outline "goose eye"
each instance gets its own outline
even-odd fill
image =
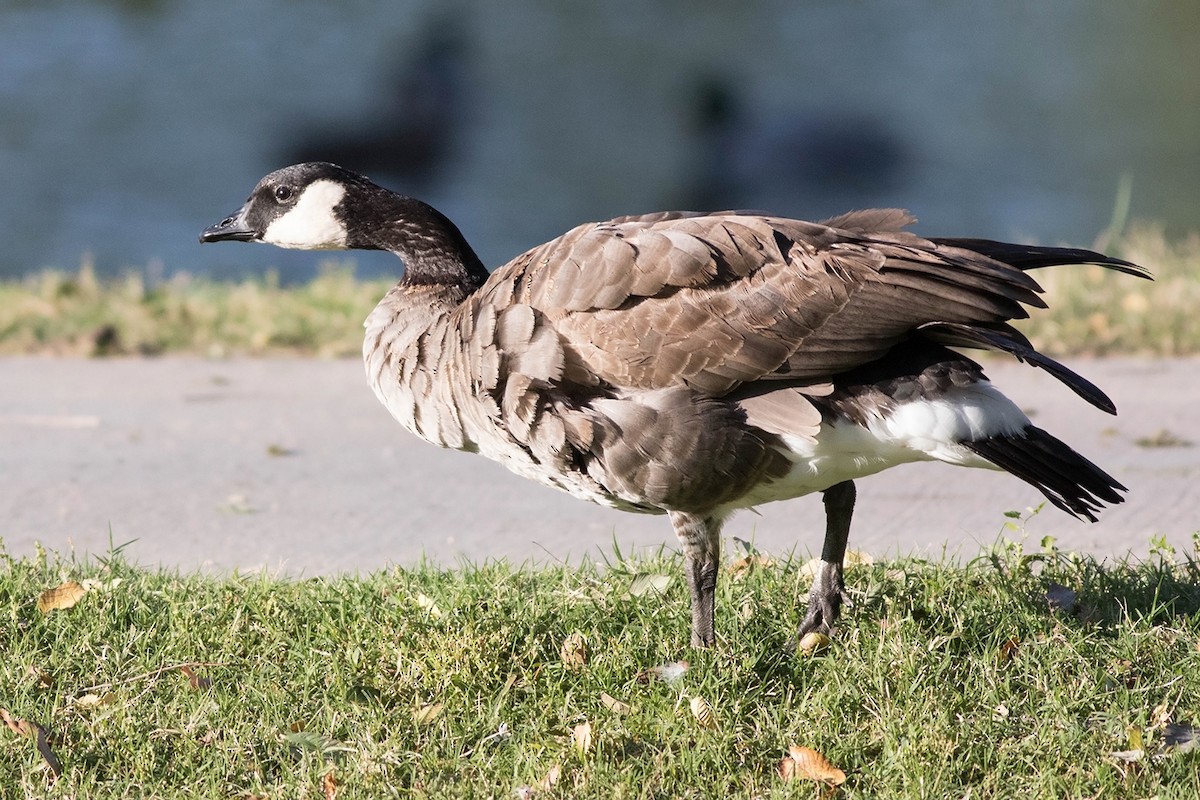
[[[293,195],[293,191],[291,187],[284,185],[282,185],[275,188],[274,195],[277,201],[283,203],[291,199]]]

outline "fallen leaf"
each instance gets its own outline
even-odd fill
[[[27,674],[36,680],[39,686],[43,688],[53,688],[56,683],[55,678],[50,674],[32,665],[27,668]]]
[[[297,451],[278,444],[270,444],[267,448],[267,454],[272,457],[284,457],[296,455]]]
[[[1151,713],[1149,730],[1166,729],[1171,722],[1171,708],[1165,701],[1156,706]]]
[[[776,564],[775,560],[767,556],[759,554],[749,554],[732,561],[728,568],[732,578],[736,580],[741,578],[749,574],[756,568],[771,568]]]
[[[290,732],[283,734],[284,740],[290,745],[298,750],[312,751],[324,755],[334,752],[342,752],[351,749],[333,739],[315,732],[301,731],[299,732]]]
[[[817,781],[837,786],[845,782],[846,776],[844,772],[836,767],[821,753],[810,748],[791,745],[779,768],[779,773],[786,780],[797,778]]]
[[[1055,583],[1051,583],[1046,592],[1046,597],[1049,605],[1052,611],[1069,614],[1073,613],[1077,602],[1077,593],[1069,588],[1065,586]]]
[[[115,692],[108,692],[102,695],[98,695],[94,693],[89,693],[74,699],[72,703],[76,708],[89,709],[111,704],[116,698]]]
[[[602,704],[607,708],[615,713],[622,715],[629,714],[631,706],[602,691],[600,697]]]
[[[435,702],[423,704],[412,712],[413,721],[419,725],[429,725],[441,714],[444,708],[444,704]]]
[[[1004,642],[1000,647],[997,653],[997,663],[1005,663],[1011,661],[1016,657],[1019,647],[1019,637],[1013,636]]]
[[[560,657],[563,663],[569,670],[576,671],[580,669],[586,664],[589,653],[587,638],[581,633],[575,632],[565,638],[560,648]]]
[[[206,678],[199,676],[189,665],[182,665],[178,669],[188,678],[189,686],[195,690],[204,690],[209,688],[213,685],[211,679]]]
[[[674,579],[671,575],[661,574],[639,573],[634,575],[629,588],[629,593],[636,598],[651,593],[663,595]]]
[[[573,726],[572,737],[576,750],[581,756],[585,755],[591,750],[593,742],[592,737],[592,727],[590,722],[586,721]]]
[[[1144,750],[1144,742],[1142,730],[1135,725],[1129,725],[1126,730],[1128,742],[1130,746],[1130,750],[1136,750],[1140,751]]]
[[[669,662],[650,668],[639,674],[639,678],[643,678],[643,683],[651,677],[661,680],[670,686],[675,685],[689,669],[689,663],[684,660],[673,662]]]
[[[707,701],[700,697],[692,697],[689,704],[691,712],[693,716],[703,729],[716,729],[718,726],[718,721],[714,711]]]
[[[50,770],[52,779],[56,779],[62,775],[62,764],[54,753],[49,744],[48,733],[44,726],[34,721],[26,720],[20,720],[13,718],[7,709],[0,708],[0,718],[11,731],[23,737],[35,739],[37,748]]]
[[[550,769],[547,774],[539,783],[538,788],[548,791],[554,787],[558,782],[561,776],[562,768],[559,764],[555,764]]]
[[[110,591],[115,589],[120,586],[123,581],[119,576],[108,581],[103,581],[95,579],[84,579],[81,583],[82,587],[88,592],[97,590],[104,591]]]
[[[331,770],[322,777],[321,784],[323,795],[325,800],[336,800],[338,788],[334,775],[334,770]]]
[[[35,732],[33,727],[26,721],[13,718],[8,710],[4,708],[0,708],[0,718],[11,731],[16,734],[23,737],[33,737]]]
[[[806,655],[814,655],[826,649],[830,646],[832,641],[830,637],[823,633],[815,631],[811,631],[801,638],[797,644],[798,651]]]
[[[75,606],[88,591],[79,582],[72,580],[53,588],[43,591],[39,596],[37,602],[38,610],[44,614],[54,610],[64,610]]]
[[[744,621],[750,620],[754,615],[758,609],[758,605],[752,597],[747,596],[744,600],[738,611],[738,618]]]
[[[843,561],[843,568],[848,569],[855,566],[868,566],[874,563],[873,557],[864,551],[846,550]],[[812,558],[801,567],[799,571],[800,575],[809,579],[814,579],[819,573],[821,566],[824,562],[819,558]]]
[[[428,613],[431,617],[440,618],[443,613],[434,600],[422,593],[418,593],[416,597],[416,601],[419,607]]]

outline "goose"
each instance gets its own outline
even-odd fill
[[[262,177],[241,209],[203,231],[199,240],[264,242],[287,248],[385,250],[403,259],[404,275],[366,318],[363,353],[367,379],[381,403],[408,431],[435,445],[485,455],[520,475],[601,505],[633,512],[667,515],[681,547],[691,604],[691,646],[715,645],[714,612],[722,525],[736,510],[820,492],[827,516],[824,544],[797,634],[830,633],[847,603],[843,569],[858,479],[902,463],[927,460],[1006,471],[1036,487],[1057,508],[1088,522],[1128,491],[1116,479],[1031,421],[958,347],[1000,351],[1048,372],[1093,406],[1115,415],[1114,404],[1098,387],[1032,346],[1009,322],[1045,305],[1030,268],[1089,263],[1147,279],[1146,269],[1093,251],[963,238],[922,238],[906,230],[915,219],[896,209],[858,210],[817,223],[748,212],[661,212],[583,224],[489,272],[456,226],[437,210],[331,163],[291,165]]]

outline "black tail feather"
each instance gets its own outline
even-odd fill
[[[998,261],[1009,264],[1023,271],[1043,267],[1074,264],[1095,264],[1142,278],[1151,279],[1150,271],[1134,263],[1085,249],[1037,246],[1009,243],[983,239],[959,238],[933,238],[937,244],[960,248],[976,252]]]
[[[1021,434],[961,443],[980,456],[1039,489],[1053,505],[1081,519],[1096,522],[1096,513],[1107,504],[1121,503],[1124,499],[1118,492],[1128,491],[1125,487],[1093,463],[1044,430],[1030,424]]]
[[[917,330],[924,337],[949,346],[968,347],[999,351],[1009,353],[1019,360],[1044,369],[1089,403],[1110,414],[1116,414],[1115,404],[1099,387],[1052,358],[1037,351],[1023,334],[1006,324],[988,326],[941,322],[935,322],[920,326]]]

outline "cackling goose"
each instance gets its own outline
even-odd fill
[[[1031,484],[1062,510],[1092,522],[1103,505],[1122,502],[1122,484],[1031,421],[988,381],[981,366],[950,347],[998,350],[1050,372],[1085,400],[1110,414],[1116,409],[1099,388],[1037,350],[1008,321],[1028,316],[1025,307],[1045,307],[1030,268],[1087,263],[1149,278],[1142,267],[1088,250],[1028,246],[978,239],[922,238],[904,230],[913,218],[898,209],[857,211],[818,223],[740,212],[702,213],[666,212],[584,224],[488,273],[457,227],[437,210],[329,163],[304,163],[264,176],[240,210],[204,231],[200,241],[261,241],[293,249],[387,249],[405,261],[405,275],[365,320],[364,356],[368,379],[379,399],[405,428],[433,444],[482,454],[525,476],[604,506],[669,516],[684,553],[691,603],[693,646],[712,646],[721,525],[736,510],[821,491],[828,523],[819,567],[798,632],[830,632],[844,600],[843,563],[855,497],[854,480],[904,462],[927,460],[1004,470]]]

